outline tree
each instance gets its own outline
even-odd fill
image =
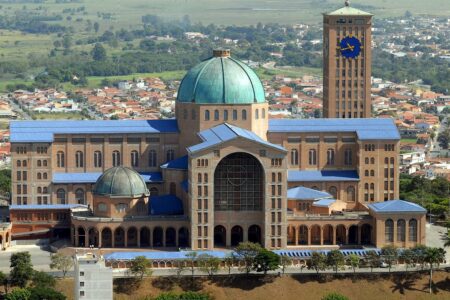
[[[279,267],[280,263],[280,256],[277,254],[264,248],[261,248],[255,258],[254,265],[253,267],[255,271],[260,272],[264,272],[265,276],[269,270],[275,270]]]
[[[137,256],[131,261],[130,272],[134,275],[135,275],[139,276],[140,280],[142,280],[145,274],[148,276],[152,274],[151,270],[149,268],[151,265],[151,261],[144,256]]]
[[[31,262],[31,257],[29,252],[19,252],[11,255],[10,262],[10,266],[12,269],[10,273],[11,283],[20,287],[25,287],[27,283],[31,278],[33,273],[33,268]]]
[[[99,29],[100,26],[98,22],[95,22],[93,26],[94,28],[95,33],[98,33]]]
[[[422,271],[426,262],[426,253],[427,247],[424,245],[418,245],[411,249],[413,251],[414,255],[414,259],[415,263],[419,263],[421,266]]]
[[[98,43],[97,42],[91,52],[91,54],[92,58],[96,61],[105,61],[107,58],[107,54],[105,49],[102,44]]]
[[[72,269],[73,265],[73,259],[69,256],[64,255],[61,253],[51,254],[51,259],[50,268],[52,269],[56,269],[62,272],[63,273],[63,277],[64,279],[68,271]]]
[[[28,288],[28,290],[31,294],[29,298],[27,299],[32,300],[40,300],[44,299],[59,300],[64,300],[66,299],[65,295],[51,288],[47,287],[38,287]]]
[[[354,254],[350,254],[348,257],[348,261],[354,272],[355,274],[356,270],[356,266],[357,268],[359,265],[359,263],[360,259],[358,255]]]
[[[231,253],[226,256],[225,255],[224,261],[225,265],[228,270],[228,274],[230,275],[231,274],[231,270],[232,268],[237,262],[238,261],[234,253],[235,252],[231,252]]]
[[[333,267],[334,270],[337,274],[338,269],[343,266],[344,266],[345,262],[345,258],[341,251],[335,249],[328,252],[327,257],[327,263],[328,265]]]
[[[442,249],[443,248],[428,247],[425,252],[425,261],[429,264],[430,268],[429,290],[430,295],[432,292],[432,279],[434,264],[438,267],[443,260],[444,262],[446,250]]]
[[[254,243],[250,242],[242,242],[236,247],[235,251],[239,259],[244,262],[244,264],[243,268],[248,276],[249,272],[250,273],[254,265],[256,257],[262,248],[259,244]]]
[[[62,42],[62,46],[67,50],[70,49],[73,43],[72,38],[70,35],[65,35],[63,38]]]
[[[331,293],[330,293],[321,298],[321,300],[349,300],[349,298],[345,296],[338,293],[333,292]]]
[[[56,281],[54,277],[53,276],[42,271],[34,271],[33,274],[32,279],[32,283],[34,287],[47,287],[52,288],[56,285]]]
[[[403,261],[405,265],[406,271],[408,271],[408,267],[410,266],[414,266],[416,260],[414,251],[410,249],[404,249],[399,256],[399,259]]]
[[[7,275],[0,271],[0,284],[4,286],[5,295],[6,294],[8,293],[8,284],[9,280]]]
[[[195,262],[197,258],[198,254],[196,251],[193,251],[188,253],[187,252],[186,256],[189,263],[189,269],[190,267],[192,277],[194,276],[195,268]]]
[[[316,271],[318,275],[319,271],[327,269],[326,268],[327,257],[324,253],[315,251],[313,252],[312,253],[311,258],[309,262],[312,269],[316,270]]]
[[[367,264],[370,268],[372,273],[374,267],[378,267],[380,264],[380,257],[375,251],[371,250],[367,252],[366,261]]]
[[[28,289],[22,288],[18,288],[11,291],[11,292],[5,295],[4,299],[7,300],[30,300],[31,294],[31,293]]]
[[[383,260],[387,263],[389,268],[389,273],[391,270],[392,265],[396,263],[398,258],[398,248],[395,246],[391,245],[387,245],[382,248],[381,254],[383,258]]]
[[[210,276],[212,277],[213,275],[217,273],[220,267],[221,260],[218,258],[208,254],[202,254],[198,256],[198,264],[201,270],[206,273]]]
[[[282,271],[283,274],[285,274],[285,269],[292,264],[292,260],[289,256],[283,255],[281,255],[280,258],[280,264]]]
[[[175,269],[177,277],[180,277],[185,270],[186,268],[186,261],[184,260],[176,260],[173,262],[173,266]]]

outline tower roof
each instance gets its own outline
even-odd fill
[[[346,0],[348,1],[345,1],[345,6],[339,9],[332,12],[326,13],[323,14],[326,16],[373,16],[373,14],[354,8],[350,6],[350,1]]]
[[[178,93],[177,101],[182,102],[191,102],[205,104],[244,104],[261,103],[265,102],[265,96],[263,87],[261,81],[253,70],[244,63],[231,57],[229,50],[215,50],[212,57],[202,62],[193,68],[186,74],[181,83]]]

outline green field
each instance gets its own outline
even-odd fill
[[[404,138],[406,139],[401,139],[401,143],[416,143],[417,141],[417,139],[409,138]]]

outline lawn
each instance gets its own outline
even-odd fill
[[[416,143],[417,141],[417,139],[411,138],[403,138],[405,139],[401,139],[401,143],[405,144],[412,143]]]
[[[203,278],[196,278],[193,284],[189,276],[177,281],[176,277],[169,278],[165,277],[147,278],[139,285],[129,280],[123,279],[115,281],[115,299],[119,300],[132,299],[142,299],[146,296],[154,296],[165,291],[181,292],[183,290],[198,290],[211,294],[215,300],[244,299],[272,300],[277,299],[289,300],[306,299],[311,300],[320,299],[326,294],[334,291],[345,295],[351,299],[377,300],[424,299],[450,299],[450,278],[447,272],[435,272],[433,277],[435,285],[439,288],[433,295],[428,295],[428,276],[424,274],[411,274],[407,276],[400,274],[390,276],[388,275],[382,277],[374,276],[356,280],[352,276],[335,279],[332,275],[327,278],[318,278],[313,275],[306,276],[302,275],[270,278],[256,277],[223,277],[210,280]],[[69,299],[73,299],[73,279],[68,279],[58,282],[58,290],[62,291]]]

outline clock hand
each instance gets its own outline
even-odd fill
[[[347,45],[349,50],[350,49],[352,52],[354,48],[354,46],[351,46],[348,42]]]

